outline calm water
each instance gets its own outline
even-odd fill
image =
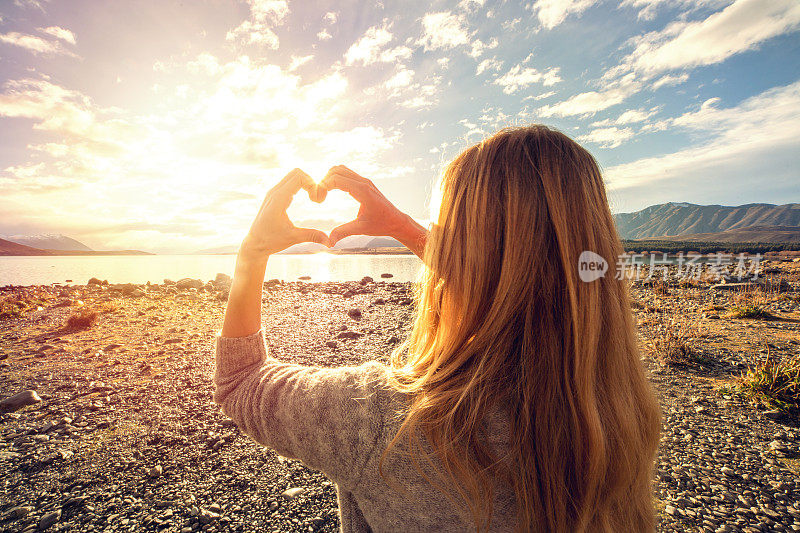
[[[72,282],[76,284],[84,284],[92,277],[106,279],[111,283],[161,283],[164,279],[197,278],[207,280],[213,279],[217,273],[233,274],[235,255],[155,255],[151,256],[6,256],[0,257],[0,285],[28,285]],[[379,281],[381,273],[390,273],[394,276],[387,281],[414,281],[422,264],[416,256],[406,255],[336,255],[321,253],[302,255],[274,255],[268,259],[266,279],[278,278],[287,281],[297,280],[301,276],[311,276],[311,281],[354,281],[368,275]]]

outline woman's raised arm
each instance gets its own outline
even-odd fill
[[[328,245],[328,236],[320,230],[295,227],[285,213],[293,197],[301,188],[306,189],[312,201],[321,201],[317,193],[318,188],[309,175],[299,169],[295,169],[290,172],[274,187],[268,192],[250,229],[240,247],[222,329],[222,337],[243,337],[258,332],[261,327],[261,307],[262,285],[268,256],[300,242],[315,242]]]

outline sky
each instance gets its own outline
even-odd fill
[[[443,167],[459,152],[505,126],[545,123],[570,135],[593,153],[603,170],[612,212],[628,212],[668,201],[731,205],[759,202],[780,204],[800,201],[800,3],[796,0],[540,0],[521,2],[483,0],[382,2],[265,0],[131,1],[4,0],[0,5],[0,235],[62,233],[98,249],[136,249],[159,252],[186,252],[240,243],[266,191],[294,166],[320,180],[332,165],[343,164],[374,181],[391,201],[424,224],[430,218],[430,194]],[[298,194],[288,213],[295,223],[327,230],[354,217],[358,205],[344,193],[335,190],[321,206]]]

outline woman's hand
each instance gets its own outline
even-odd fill
[[[333,246],[337,242],[348,235],[389,236],[395,238],[421,257],[424,248],[427,231],[410,217],[395,207],[377,188],[370,180],[359,175],[345,166],[340,165],[331,168],[319,185],[317,201],[323,201],[328,190],[338,189],[348,193],[361,204],[356,219],[334,228],[330,233],[329,246]]]
[[[252,256],[259,256],[263,257],[275,253],[302,242],[315,242],[329,246],[328,237],[323,231],[307,228],[298,228],[291,222],[286,213],[294,195],[302,188],[307,190],[312,201],[321,202],[324,198],[325,192],[319,197],[317,186],[308,174],[296,168],[291,171],[276,185],[268,192],[250,229],[242,244],[240,252]]]

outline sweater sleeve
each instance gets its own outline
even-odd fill
[[[357,484],[382,429],[383,421],[377,398],[378,389],[385,384],[386,368],[374,361],[357,367],[322,368],[283,363],[269,356],[262,331],[246,337],[232,338],[216,336],[216,364],[214,401],[221,406],[224,413],[237,423],[240,429],[260,444],[270,447],[283,456],[300,460],[308,466],[322,471],[338,484],[351,489]]]

